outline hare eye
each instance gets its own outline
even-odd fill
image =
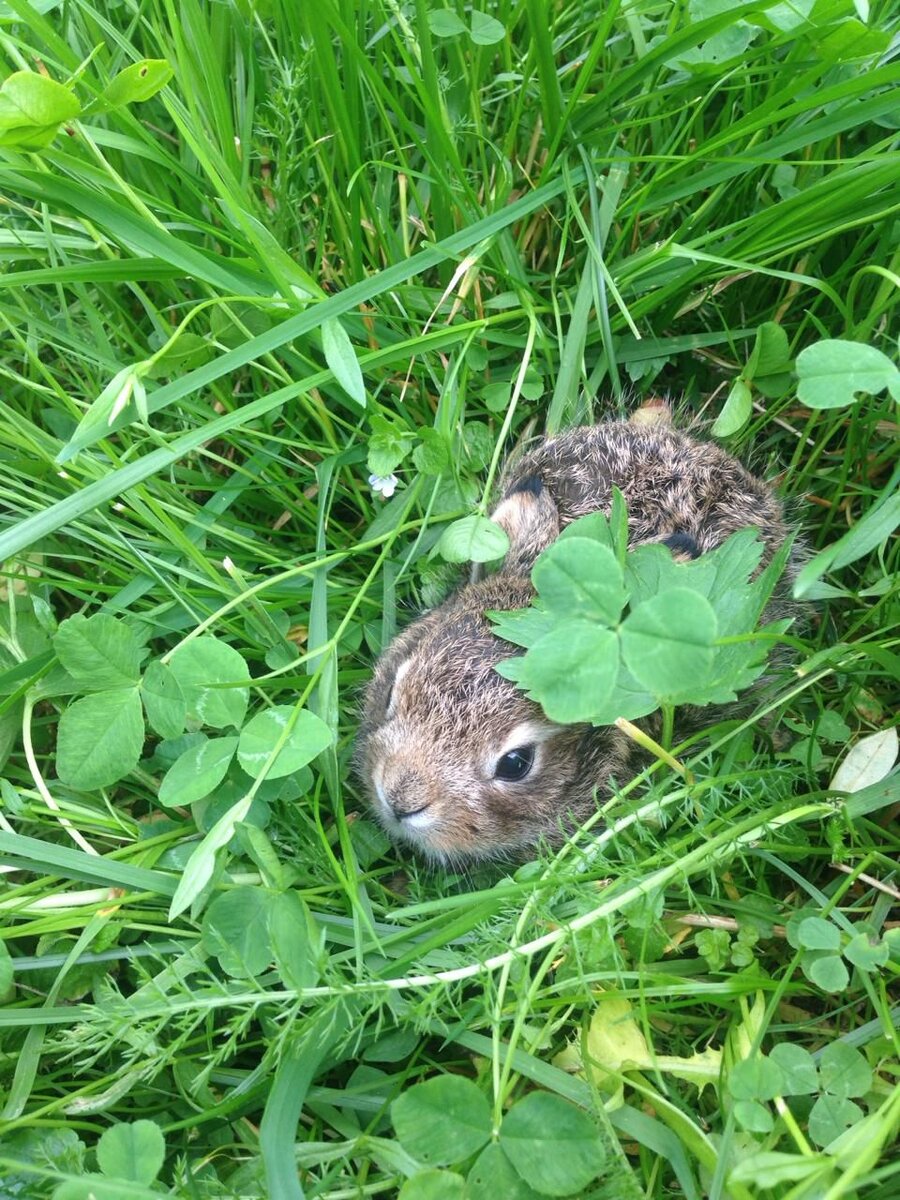
[[[505,781],[514,782],[519,781],[526,777],[532,768],[535,757],[535,746],[527,745],[509,751],[500,757],[495,768],[495,778]]]

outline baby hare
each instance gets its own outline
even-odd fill
[[[759,528],[767,562],[789,534],[781,504],[772,489],[720,448],[677,431],[666,420],[641,424],[632,419],[573,429],[543,441],[505,469],[492,517],[509,536],[509,550],[498,573],[460,587],[443,604],[412,622],[382,654],[366,692],[355,760],[378,819],[390,834],[439,861],[516,856],[542,839],[558,842],[566,829],[588,817],[609,793],[611,781],[628,779],[634,743],[614,726],[556,725],[516,686],[493,669],[517,650],[492,632],[486,611],[524,609],[536,595],[529,576],[537,557],[571,521],[594,511],[610,512],[613,485],[622,491],[628,508],[629,546],[662,541],[677,557],[698,557],[747,525]]]

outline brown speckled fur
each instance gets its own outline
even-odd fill
[[[621,489],[628,505],[630,545],[682,534],[694,539],[700,552],[715,548],[740,527],[758,525],[769,557],[788,535],[781,506],[773,492],[719,447],[693,439],[663,423],[616,422],[574,429],[546,441],[507,466],[499,490],[501,498],[492,515],[510,535],[510,550],[499,573],[461,587],[442,605],[413,622],[383,653],[366,694],[356,751],[356,766],[369,791],[375,812],[390,834],[443,861],[519,855],[542,838],[554,842],[596,810],[596,798],[628,777],[632,743],[616,729],[553,725],[533,702],[492,668],[516,650],[492,634],[485,612],[526,607],[534,595],[528,575],[537,557],[570,521],[598,509],[609,513],[612,484]],[[499,756],[524,743],[539,745],[533,768],[523,780],[514,783],[493,778]]]

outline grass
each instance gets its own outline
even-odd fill
[[[366,0],[72,3],[33,7],[11,0],[0,11],[5,69],[47,72],[88,104],[120,70],[143,58],[167,59],[175,75],[154,97],[72,121],[42,150],[3,149],[0,295],[3,613],[0,617],[2,944],[0,1194],[22,1196],[457,1197],[478,1149],[457,1148],[452,1090],[464,1079],[486,1099],[498,1145],[509,1146],[529,1092],[553,1098],[535,1165],[577,1160],[575,1107],[591,1115],[592,1182],[565,1187],[586,1196],[889,1198],[898,1189],[896,945],[896,773],[844,801],[826,789],[848,746],[897,719],[897,547],[885,537],[826,576],[809,627],[795,635],[795,661],[744,723],[720,723],[682,752],[696,783],[666,770],[623,786],[596,827],[536,863],[456,874],[417,863],[385,843],[348,771],[360,690],[382,645],[454,578],[431,552],[448,521],[484,507],[498,463],[523,434],[623,412],[639,397],[668,392],[692,415],[717,416],[765,321],[782,326],[792,355],[826,337],[867,343],[895,357],[899,202],[893,6],[820,0],[812,6],[492,3],[473,41],[470,9]],[[55,627],[78,613],[115,622],[139,672],[212,634],[248,663],[252,684],[224,670],[232,702],[249,687],[249,716],[283,705],[296,724],[263,747],[268,759],[307,736],[299,714],[316,713],[336,738],[312,765],[274,779],[233,766],[209,796],[172,808],[158,803],[160,777],[193,741],[148,730],[139,764],[96,787],[54,757],[59,720],[97,690],[97,659],[66,660]],[[884,391],[829,410],[800,405],[793,386],[753,395],[752,416],[726,443],[783,487],[812,550],[828,548],[893,498],[897,411]],[[402,1094],[415,1122],[452,1139],[430,1176],[392,1104]],[[146,406],[92,407],[116,375],[146,363]],[[368,453],[400,449],[398,494],[386,502],[368,488]],[[532,1195],[495,1146],[481,1166],[492,1194]],[[366,385],[366,407],[355,401],[346,340],[325,357],[321,329],[331,319],[350,337]],[[126,670],[110,712],[111,729],[137,691]]]

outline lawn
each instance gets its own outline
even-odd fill
[[[0,1198],[139,1200],[154,1196],[437,1200],[574,1196],[612,1200],[890,1200],[900,1189],[897,866],[898,547],[897,368],[900,202],[898,11],[888,0],[486,1],[482,8],[417,0],[3,0],[0,102],[0,496]],[[617,791],[594,826],[529,862],[439,866],[389,844],[350,767],[363,687],[383,646],[460,579],[452,523],[487,512],[504,458],[525,438],[627,413],[653,395],[778,485],[808,561],[797,584],[809,615],[785,634],[783,660],[741,718],[720,719]],[[393,495],[369,484],[395,475]]]

